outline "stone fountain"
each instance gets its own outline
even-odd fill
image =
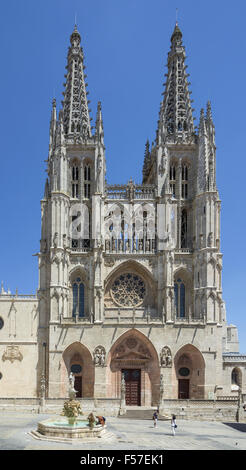
[[[53,418],[38,422],[37,430],[30,433],[33,437],[44,440],[52,440],[70,442],[73,440],[77,440],[102,437],[102,435],[105,431],[106,426],[101,424],[95,424],[96,420],[92,412],[87,418],[82,418],[83,414],[80,403],[76,398],[76,391],[74,388],[74,377],[72,372],[69,377],[69,387],[68,391],[69,399],[64,402],[64,406],[61,415],[62,417]]]

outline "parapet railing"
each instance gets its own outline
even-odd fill
[[[106,307],[104,310],[104,321],[110,321],[120,323],[125,323],[123,322],[132,323],[146,323],[159,322],[164,323],[164,317],[159,315],[156,309],[152,308],[135,308],[135,309],[131,307],[127,308],[128,307],[122,308]]]
[[[105,239],[105,249],[106,253],[156,253],[156,239],[139,239],[137,240],[133,238],[131,239],[116,239],[112,237],[111,239]]]
[[[154,199],[156,194],[156,190],[155,185],[141,185],[130,182],[126,185],[121,185],[117,184],[113,185],[106,185],[106,197],[109,199]]]

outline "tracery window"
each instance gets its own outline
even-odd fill
[[[177,317],[184,318],[185,316],[185,286],[182,280],[180,278],[175,282],[174,286],[175,302],[175,307],[176,315]]]
[[[187,248],[187,213],[186,209],[183,209],[181,213],[181,248]]]
[[[74,198],[78,198],[79,196],[79,168],[77,165],[73,165],[72,168],[72,197]]]
[[[171,165],[170,168],[169,172],[170,188],[171,192],[173,197],[176,197],[176,169],[175,165]]]
[[[84,290],[84,285],[79,276],[78,278],[76,278],[72,285],[73,301],[72,311],[72,315],[74,318],[76,314],[80,317],[84,317],[85,313],[84,308],[85,299]]]
[[[91,166],[88,164],[86,164],[84,168],[84,197],[89,199],[91,195]]]
[[[183,199],[187,199],[188,195],[188,166],[185,164],[183,164],[182,167],[182,197]]]
[[[113,283],[111,289],[111,293],[114,301],[119,305],[125,307],[136,307],[142,304],[146,293],[146,289],[144,281],[137,275],[133,273],[127,273],[119,276]]]

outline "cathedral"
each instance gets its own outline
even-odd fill
[[[2,287],[0,297],[0,404],[9,398],[38,399],[43,393],[47,401],[67,398],[68,380],[72,371],[78,399],[103,400],[113,406],[120,401],[124,377],[126,406],[151,407],[167,402],[231,400],[246,392],[246,357],[239,352],[237,328],[227,323],[221,283],[222,255],[220,248],[220,200],[216,184],[216,155],[215,132],[210,102],[201,110],[199,124],[195,129],[182,34],[177,22],[170,40],[166,78],[154,142],[146,143],[140,184],[130,179],[126,184],[109,185],[106,180],[106,168],[102,106],[99,101],[94,128],[91,121],[81,37],[76,26],[70,36],[62,105],[58,111],[55,98],[52,103],[45,189],[41,204],[41,231],[40,250],[38,254],[39,282],[36,296],[13,294]]]

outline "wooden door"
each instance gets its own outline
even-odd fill
[[[82,377],[80,376],[75,376],[74,388],[77,392],[76,394],[76,398],[81,398],[82,396]]]
[[[179,379],[179,383],[178,398],[181,399],[189,399],[189,379]]]
[[[140,406],[141,404],[141,370],[139,369],[123,369],[122,372],[124,375],[126,388],[125,397],[126,401],[126,405],[131,406]]]

